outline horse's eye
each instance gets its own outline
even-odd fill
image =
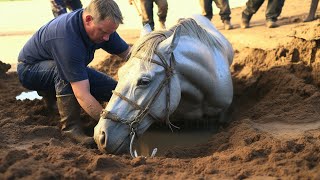
[[[139,79],[137,83],[137,86],[145,86],[149,84],[150,83],[150,79],[145,77],[143,77]]]

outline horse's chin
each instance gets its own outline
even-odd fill
[[[94,139],[100,151],[105,153],[112,154],[120,154],[127,153],[129,152],[130,144],[130,135],[129,126],[125,124],[117,122],[107,119],[100,119],[99,123],[96,126],[94,130]],[[152,123],[153,121],[149,119],[144,119],[139,125],[137,131],[136,131],[138,136],[143,134],[148,128]]]
[[[120,145],[120,147],[119,145],[116,149],[115,148],[113,152],[108,152],[106,153],[115,154],[124,154],[129,152],[130,142],[130,140],[129,135]]]

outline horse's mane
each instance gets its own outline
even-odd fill
[[[150,61],[153,55],[156,48],[161,42],[169,37],[174,33],[175,29],[179,26],[181,26],[181,30],[180,35],[187,35],[198,39],[203,43],[210,48],[217,48],[221,51],[224,51],[223,45],[219,41],[219,40],[200,26],[198,25],[194,19],[188,18],[186,19],[182,19],[174,26],[167,30],[154,31],[148,34],[141,38],[133,45],[132,50],[131,56],[133,57],[135,56],[140,58],[144,60]]]

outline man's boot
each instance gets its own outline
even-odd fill
[[[80,110],[81,112],[80,106],[76,99],[74,95],[67,95],[65,96],[57,97],[57,101],[58,109],[60,114],[61,120],[60,119],[62,133],[66,136],[87,147],[92,147],[95,143],[93,138],[85,135],[81,127],[80,116]]]
[[[43,97],[43,99],[49,112],[49,113],[53,113],[57,111],[56,101],[55,92],[45,91],[37,91],[38,95]]]

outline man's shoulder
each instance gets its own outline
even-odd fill
[[[77,12],[73,12],[61,15],[58,17],[54,19],[44,26],[43,25],[42,30],[48,38],[73,40],[81,39],[80,34],[80,29],[81,24],[79,18],[80,14],[79,16],[80,11],[75,11]],[[41,28],[39,32],[41,33]]]

